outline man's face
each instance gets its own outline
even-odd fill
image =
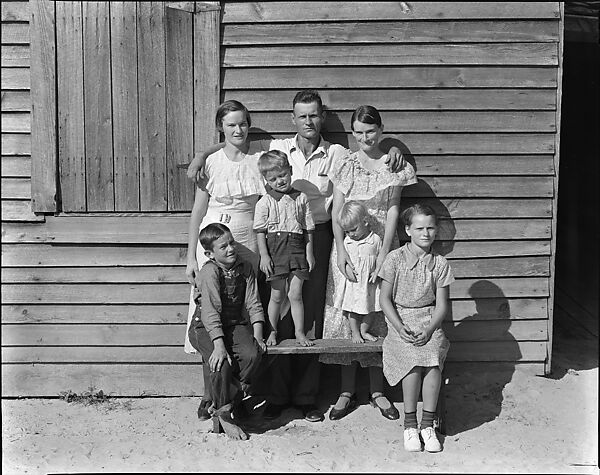
[[[296,103],[292,115],[292,121],[296,127],[297,133],[302,137],[310,140],[320,136],[322,126],[325,119],[325,114],[319,110],[319,106],[315,101],[310,103]]]

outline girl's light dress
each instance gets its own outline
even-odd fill
[[[230,229],[237,244],[236,250],[242,258],[251,262],[256,272],[259,259],[256,234],[253,230],[254,210],[259,197],[265,193],[264,182],[257,165],[259,156],[266,150],[262,141],[252,141],[249,150],[242,160],[237,162],[230,160],[222,149],[208,156],[206,161],[205,170],[206,177],[201,185],[205,187],[210,196],[207,211],[199,227],[200,230],[210,223],[222,223]],[[193,287],[191,287],[184,347],[186,353],[196,353],[189,341],[187,331],[192,319],[196,305],[194,301]],[[197,242],[196,257],[199,268],[208,260],[199,241]]]
[[[369,283],[369,277],[375,269],[378,255],[382,245],[381,238],[372,231],[362,239],[357,241],[345,236],[344,243],[347,252],[354,266],[357,276],[357,282],[353,282],[346,279],[342,281],[339,291],[335,296],[336,300],[334,303],[335,307],[339,308],[343,311],[366,315],[372,312],[381,311],[381,307],[379,301],[379,292],[380,286],[376,283]]]
[[[393,302],[404,325],[415,333],[425,328],[430,322],[435,305],[436,289],[450,285],[454,280],[453,273],[446,259],[442,256],[430,252],[420,257],[413,253],[408,244],[389,253],[379,273],[380,278],[393,285],[392,296]],[[442,369],[450,346],[449,342],[441,328],[436,329],[427,343],[420,347],[402,341],[399,334],[390,322],[388,322],[388,332],[383,344],[383,372],[390,386],[397,385],[415,366],[428,367],[438,366]]]
[[[369,227],[383,241],[388,208],[395,188],[417,183],[417,179],[413,168],[408,162],[403,169],[396,173],[392,172],[385,166],[377,170],[368,170],[361,164],[357,152],[351,154],[344,160],[339,160],[333,163],[328,174],[335,188],[343,193],[346,201],[355,200],[363,203],[369,214]],[[330,258],[325,304],[323,339],[351,339],[351,331],[349,321],[339,304],[341,294],[345,288],[347,280],[341,273],[337,265],[337,249],[334,241]],[[377,353],[342,353],[338,354],[321,354],[318,361],[329,364],[350,364],[354,361],[358,361],[362,367],[382,366],[381,354]],[[377,312],[375,316],[369,332],[376,336],[385,336],[387,332],[385,320],[382,312]],[[394,235],[391,250],[399,246],[398,236]],[[385,156],[379,159],[385,161]]]

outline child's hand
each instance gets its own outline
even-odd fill
[[[187,177],[197,184],[205,178],[205,160],[200,153],[196,153],[194,158],[188,167],[187,172]]]
[[[262,337],[259,337],[255,336],[255,340],[256,340],[262,352],[265,352],[266,350],[266,345]]]
[[[405,342],[407,343],[414,344],[415,339],[414,334],[409,328],[404,325],[400,328],[399,334],[400,338]]]
[[[309,268],[309,272],[310,272],[314,269],[316,261],[314,257],[313,253],[307,253],[307,256],[306,256]]]
[[[432,332],[431,334],[428,330],[423,330],[415,334],[414,339],[414,346],[424,346],[429,341],[431,337]]]
[[[262,272],[264,272],[267,277],[271,276],[272,275],[274,271],[272,259],[268,256],[261,256],[259,266]]]
[[[274,331],[272,331],[269,336],[266,342],[266,346],[276,346],[277,344],[277,333]]]
[[[382,266],[386,256],[382,254],[380,254],[377,258],[375,267],[373,271],[371,273],[369,277],[369,283],[375,283],[378,277],[379,273],[379,272]]]
[[[225,347],[224,344],[219,345],[215,343],[215,347],[209,359],[209,366],[212,372],[219,372],[225,360],[227,360],[231,366],[232,360]]]

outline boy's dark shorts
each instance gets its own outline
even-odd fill
[[[306,242],[303,234],[284,232],[276,232],[272,233],[267,233],[267,246],[273,263],[274,273],[265,280],[270,281],[286,278],[292,273],[302,280],[308,280],[309,276],[309,268],[306,256]]]

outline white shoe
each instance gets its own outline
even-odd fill
[[[424,443],[424,447],[426,451],[431,452],[439,452],[443,449],[438,439],[434,427],[428,427],[421,430],[421,435],[423,439]]]
[[[421,442],[419,436],[418,430],[415,428],[408,428],[404,430],[404,447],[406,451],[413,452],[421,452]]]

